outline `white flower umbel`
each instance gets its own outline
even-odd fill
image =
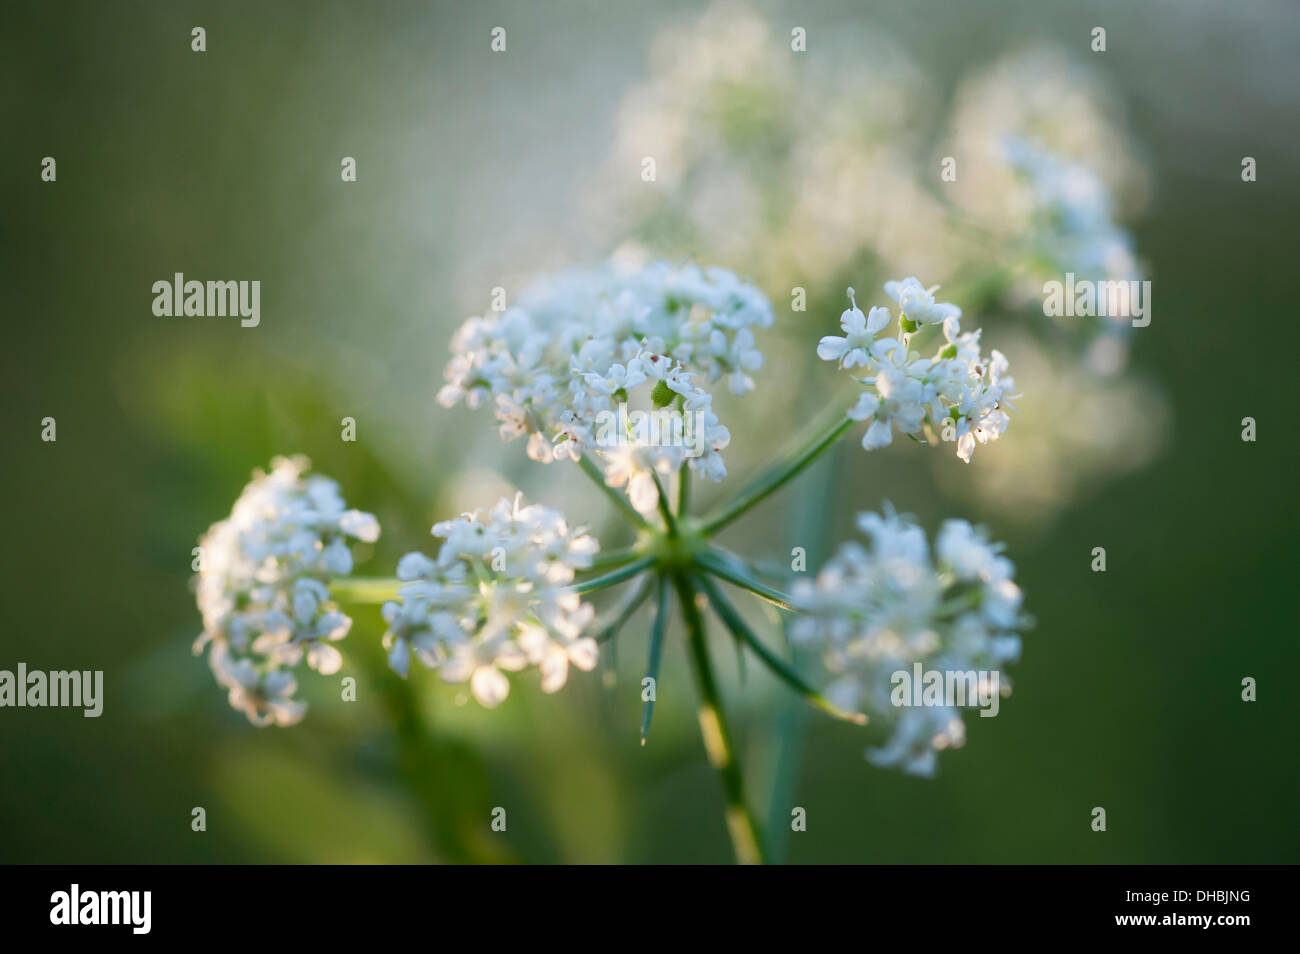
[[[735,395],[753,389],[752,374],[763,366],[763,355],[756,347],[753,329],[768,327],[774,319],[767,299],[755,288],[724,269],[657,263],[629,273],[616,267],[563,273],[527,288],[511,309],[469,319],[455,334],[439,402],[447,407],[464,400],[471,408],[493,403],[503,440],[526,437],[529,457],[542,462],[593,454],[611,486],[626,486],[639,511],[653,511],[658,497],[649,473],[675,471],[687,459],[695,472],[716,481],[726,475],[721,453],[731,438],[712,410],[712,394],[704,387],[723,380]],[[617,417],[620,408],[636,407],[671,420],[670,432],[689,436],[689,441],[648,440]]]
[[[537,504],[525,506],[519,494],[513,501],[504,498],[485,515],[481,510],[433,526],[433,534],[444,540],[435,559],[419,553],[406,554],[398,565],[398,578],[404,582],[398,600],[385,603],[382,611],[389,628],[383,637],[392,669],[406,677],[412,655],[451,683],[467,683],[475,699],[485,707],[494,707],[507,697],[510,685],[504,673],[534,666],[540,671],[542,690],[551,693],[564,686],[571,665],[588,672],[596,665],[598,654],[596,640],[583,634],[595,612],[571,587],[576,571],[590,566],[599,544],[581,528],[570,528],[560,511]]]
[[[1131,280],[1141,277],[1132,236],[1114,221],[1110,191],[1098,175],[1086,166],[1063,158],[1025,138],[1009,135],[1003,143],[1004,158],[1016,175],[1023,193],[1017,203],[1024,211],[1024,239],[1054,274],[1069,271],[1092,280]]]
[[[927,671],[999,673],[998,685],[1005,693],[1010,685],[1001,667],[1018,659],[1021,593],[1013,579],[1014,567],[982,533],[963,520],[945,521],[936,540],[933,557],[922,529],[886,508],[884,515],[864,512],[856,521],[869,543],[846,542],[813,581],[801,580],[794,587],[790,601],[799,615],[791,626],[792,640],[818,651],[831,676],[826,696],[840,706],[869,711],[893,729],[885,746],[868,752],[870,761],[922,775],[934,775],[937,751],[962,745],[966,737],[959,704],[895,706],[893,675],[900,671],[911,673],[915,663]]]
[[[823,360],[835,361],[865,388],[847,416],[868,424],[861,446],[868,450],[891,444],[894,428],[913,436],[924,433],[928,439],[954,440],[959,458],[968,463],[977,443],[986,443],[1003,435],[1009,423],[1014,387],[1006,357],[995,349],[987,359],[981,353],[979,332],[961,333],[960,310],[956,305],[935,301],[936,286],[928,289],[914,277],[885,283],[886,292],[899,303],[898,330],[896,337],[878,337],[894,318],[887,308],[873,307],[867,316],[856,305],[854,289],[848,289],[851,307],[840,316],[843,336],[823,336],[816,351]],[[926,357],[913,347],[917,337],[933,324],[941,327],[945,342],[934,344],[934,354]]]
[[[374,542],[381,528],[373,515],[348,509],[334,480],[308,473],[310,462],[303,456],[273,459],[270,472],[257,471],[236,502],[229,518],[216,524],[200,539],[201,562],[197,580],[197,599],[205,629],[194,645],[196,654],[209,646],[208,662],[219,683],[228,690],[230,703],[257,725],[291,725],[302,717],[306,704],[292,699],[297,684],[289,670],[303,660],[323,675],[338,672],[342,658],[332,643],[345,637],[352,622],[332,603],[327,581],[352,572],[351,541]]]
[[[945,524],[932,556],[922,531],[892,515],[859,518],[871,545],[848,544],[816,579],[787,596],[773,573],[715,544],[716,535],[792,481],[861,420],[866,448],[888,445],[895,430],[955,441],[960,457],[1006,430],[1012,383],[1002,354],[982,355],[979,332],[962,333],[960,310],[913,277],[885,286],[899,308],[857,309],[852,289],[840,336],[822,338],[817,354],[842,366],[863,388],[853,407],[832,406],[829,423],[773,458],[739,493],[699,516],[692,512],[691,472],[720,481],[731,434],[715,414],[709,385],[724,380],[735,394],[747,393],[762,362],[753,333],[773,320],[764,296],[728,272],[658,264],[629,274],[618,269],[565,273],[524,292],[513,309],[469,320],[456,334],[441,403],[494,407],[502,438],[527,438],[529,455],[540,461],[571,460],[597,482],[636,535],[630,545],[596,556],[597,542],[554,509],[510,499],[432,527],[441,544],[435,554],[409,553],[398,562],[396,579],[331,579],[352,569],[347,538],[375,539],[374,518],[345,509],[332,483],[304,477],[305,461],[277,461],[272,475],[259,475],[226,521],[203,541],[213,552],[199,584],[213,666],[235,705],[259,722],[289,724],[302,716],[290,668],[303,661],[325,673],[340,665],[331,643],[346,633],[349,621],[332,602],[381,604],[389,666],[405,678],[414,658],[491,709],[509,697],[512,672],[535,668],[548,694],[566,686],[571,669],[593,670],[601,641],[613,640],[652,595],[646,672],[657,684],[673,603],[677,604],[700,699],[697,711],[705,748],[723,783],[727,823],[738,861],[762,861],[764,838],[744,794],[744,777],[711,657],[705,612],[711,610],[741,647],[808,703],[831,717],[862,726],[870,709],[894,730],[874,761],[932,773],[937,749],[962,743],[965,696],[896,710],[889,685],[903,664],[978,673],[974,703],[988,707],[1000,664],[1016,658],[1020,599],[1010,565],[980,533],[962,522]],[[832,694],[819,693],[787,659],[754,631],[722,583],[797,614],[796,638],[817,648],[834,675]],[[590,595],[631,583],[633,588],[596,628]],[[647,741],[655,699],[643,699],[640,740]]]

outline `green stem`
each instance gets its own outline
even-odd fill
[[[658,474],[652,471],[651,473],[657,493],[657,506],[666,528],[669,537],[676,537],[678,532],[677,523],[670,506],[667,494]]]
[[[705,576],[699,576],[697,582],[724,623],[735,636],[749,646],[771,671],[814,707],[837,719],[860,725],[867,723],[866,714],[845,711],[836,706],[807,684],[794,668],[759,640],[754,632],[714,583]]]
[[[658,579],[657,607],[651,630],[648,661],[646,675],[651,681],[651,694],[643,704],[643,712],[640,733],[642,746],[646,744],[653,713],[662,653],[663,639],[668,618],[669,604],[669,589],[667,580],[661,575]]]
[[[643,554],[643,550],[634,546],[599,553],[593,557],[591,565],[582,569],[589,571],[613,569],[625,565]]]
[[[608,485],[605,480],[604,476],[589,456],[584,454],[579,460],[580,467],[611,501],[620,512],[638,529],[647,529],[650,525],[645,519],[617,489]]]
[[[394,578],[375,578],[341,577],[328,582],[331,596],[339,602],[358,604],[377,604],[396,599],[400,588],[405,585],[405,581]]]
[[[678,495],[676,511],[679,519],[684,519],[688,513],[690,495],[691,469],[688,463],[684,463],[679,472]]]
[[[628,597],[616,614],[614,619],[599,630],[594,638],[599,643],[607,642],[613,638],[639,608],[649,594],[653,580],[652,576],[646,575]]]
[[[833,426],[803,450],[781,457],[728,507],[716,516],[706,519],[701,531],[706,536],[712,535],[741,516],[795,477],[827,449],[846,431],[855,423],[850,417],[838,417]]]
[[[756,595],[779,608],[790,612],[794,612],[789,595],[766,585],[731,567],[712,553],[704,553],[697,556],[696,561],[699,566],[716,576]]]
[[[696,603],[696,590],[687,577],[678,574],[673,581],[679,597],[687,630],[691,661],[701,699],[698,711],[698,718],[707,755],[721,779],[726,803],[725,818],[737,860],[742,864],[761,864],[763,859],[758,825],[745,800],[743,772],[736,756],[735,748],[724,713],[708,649],[703,621]]]
[[[652,565],[655,561],[654,556],[644,556],[621,568],[606,574],[573,584],[573,589],[580,594],[592,593],[631,579]]]

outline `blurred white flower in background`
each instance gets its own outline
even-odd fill
[[[955,95],[946,148],[962,158],[961,173],[952,184],[951,195],[978,226],[1015,254],[1008,294],[1033,310],[1040,305],[1044,280],[1061,280],[1071,271],[1080,279],[1129,281],[1143,278],[1132,237],[1121,224],[1144,208],[1149,185],[1134,143],[1122,126],[1120,105],[1096,75],[1056,49],[1038,46],[1016,52],[963,81]],[[1100,375],[1114,374],[1125,365],[1130,322],[1094,320],[1073,325],[1084,339],[1088,366]]]
[[[958,475],[945,468],[935,468],[941,487],[955,499],[973,499],[1000,518],[1030,527],[1042,524],[1067,501],[1087,498],[1101,491],[1106,483],[1145,466],[1163,450],[1169,430],[1168,405],[1157,388],[1134,373],[1099,380],[1069,355],[1046,347],[1024,333],[1008,335],[1003,342],[1016,361],[1016,378],[1034,399],[1017,405],[1015,435]]]
[[[200,540],[201,563],[197,578],[197,600],[205,628],[195,644],[195,653],[209,647],[208,662],[219,683],[228,690],[230,704],[258,725],[295,723],[303,716],[306,704],[292,699],[297,684],[289,671],[305,658],[310,667],[325,675],[337,672],[343,659],[332,643],[347,636],[351,622],[330,599],[327,581],[352,572],[351,541],[374,542],[381,532],[375,516],[347,508],[335,481],[309,473],[310,460],[298,456],[274,458],[269,472],[257,471],[236,502],[229,518],[212,526]]]
[[[763,18],[742,3],[724,0],[709,7],[698,21],[664,29],[651,45],[649,78],[626,95],[618,116],[616,136],[603,175],[589,196],[589,215],[616,244],[627,238],[646,243],[657,254],[681,255],[684,251],[764,276],[770,287],[780,287],[790,275],[808,282],[829,279],[869,248],[891,266],[939,270],[932,250],[943,243],[941,207],[935,198],[916,187],[911,153],[918,141],[914,118],[928,107],[925,79],[889,38],[858,31],[848,40],[831,37],[818,57],[797,58]],[[647,185],[636,173],[645,157],[656,159],[656,182]]]
[[[1007,196],[1015,192],[1015,171],[1004,162],[1008,138],[1025,141],[1068,162],[1088,169],[1128,218],[1144,209],[1150,184],[1139,157],[1138,147],[1124,127],[1120,102],[1096,72],[1062,50],[1049,46],[1037,46],[1013,52],[965,78],[955,91],[948,126],[948,150],[966,159],[951,189],[961,205],[978,213],[983,222],[1010,222],[1023,214],[1023,207],[1006,208]]]

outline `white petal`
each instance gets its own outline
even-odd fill
[[[569,648],[569,658],[576,667],[583,671],[591,671],[597,665],[599,657],[599,647],[594,638],[585,637],[574,642]]]
[[[875,420],[867,430],[862,439],[863,449],[870,450],[889,445],[892,441],[892,430],[889,421]]]
[[[341,653],[334,647],[326,643],[314,642],[307,651],[308,665],[323,675],[330,675],[337,672],[341,668],[342,660]]]
[[[307,706],[306,702],[288,700],[290,701],[275,701],[268,704],[271,719],[277,726],[290,726],[300,722],[305,713]]]
[[[507,697],[509,690],[509,683],[506,677],[497,669],[490,667],[481,667],[476,669],[470,681],[471,692],[479,703],[487,708],[494,708]]]
[[[838,360],[847,351],[848,343],[847,338],[835,336],[825,336],[820,341],[817,348],[817,355],[824,360]]]
[[[567,653],[557,647],[557,650],[548,653],[539,666],[541,677],[541,689],[547,693],[554,693],[564,686],[567,678],[569,659]]]
[[[410,650],[409,645],[405,639],[395,639],[388,657],[388,661],[391,668],[404,678],[408,675],[410,658]]]
[[[649,514],[655,510],[658,500],[658,492],[654,482],[652,473],[642,472],[634,475],[629,485],[629,496],[634,509],[643,514]]]
[[[879,333],[884,327],[888,325],[891,319],[891,314],[888,309],[881,307],[872,307],[866,322],[866,331],[872,335]]]
[[[345,540],[336,537],[325,548],[322,554],[322,560],[324,565],[331,573],[342,576],[350,573],[353,565],[352,557]]]
[[[879,400],[876,395],[869,391],[864,391],[859,397],[857,402],[847,411],[847,416],[856,421],[862,421],[874,416],[879,405]]]
[[[458,652],[446,660],[440,668],[440,673],[444,681],[451,683],[459,683],[470,679],[474,672],[475,666],[473,660],[468,652]]]
[[[348,511],[341,515],[339,522],[339,527],[341,531],[364,542],[371,543],[375,542],[380,534],[380,526],[374,515],[353,509]]]

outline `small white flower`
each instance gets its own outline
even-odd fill
[[[899,304],[902,316],[919,325],[940,324],[950,318],[961,318],[961,309],[952,304],[935,302],[934,294],[940,286],[934,286],[928,289],[914,276],[898,281],[887,281],[884,285],[885,292]]]
[[[886,308],[872,307],[868,316],[864,315],[854,301],[854,291],[850,287],[851,308],[841,314],[841,328],[846,333],[844,337],[824,336],[819,343],[817,353],[821,359],[838,361],[841,367],[848,369],[868,364],[875,337],[892,320],[889,312]]]

